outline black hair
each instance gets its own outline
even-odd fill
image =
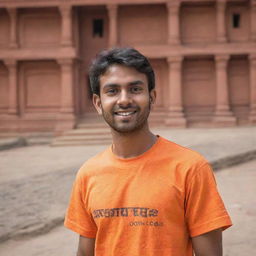
[[[89,76],[92,93],[99,95],[100,93],[100,76],[104,74],[108,69],[111,65],[118,64],[129,67],[135,68],[138,72],[143,73],[147,76],[149,93],[155,86],[155,77],[154,72],[147,58],[139,52],[133,48],[111,48],[113,49],[103,51],[99,53],[93,61],[89,71]]]

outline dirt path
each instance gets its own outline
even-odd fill
[[[249,256],[256,255],[255,235],[256,225],[256,160],[243,164],[217,172],[216,175],[218,186],[229,212],[231,215],[234,225],[233,227],[224,232],[224,252],[223,256]],[[53,230],[47,234],[23,240],[13,240],[0,244],[0,255],[17,256],[68,256],[75,255],[77,245],[78,235],[75,234],[61,226]]]

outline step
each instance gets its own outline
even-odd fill
[[[108,128],[108,127],[105,123],[101,123],[89,122],[91,123],[87,122],[89,123],[80,123],[77,125],[77,129],[93,128]]]
[[[88,140],[98,140],[111,139],[111,135],[106,134],[102,134],[98,135],[84,134],[85,135],[69,136],[64,136],[58,137],[54,140],[61,141],[71,141]]]
[[[89,140],[73,141],[55,141],[50,145],[54,147],[61,146],[78,146],[95,145],[110,145],[112,141],[111,139],[106,139],[102,140],[102,138],[99,142],[99,140]]]
[[[109,135],[111,134],[109,129],[105,128],[90,128],[86,129],[80,129],[70,130],[63,133],[63,136],[77,135],[92,134],[92,135],[95,134],[109,134]]]

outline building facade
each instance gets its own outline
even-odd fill
[[[256,124],[256,0],[96,0],[0,0],[0,132],[17,132],[50,131],[59,134],[66,130],[76,127],[81,121],[85,122],[96,115],[92,105],[88,79],[88,69],[91,59],[102,49],[115,46],[131,46],[136,48],[148,57],[156,73],[157,91],[157,102],[150,118],[151,122],[172,127],[210,126],[211,127]]]

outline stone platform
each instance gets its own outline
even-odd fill
[[[10,239],[23,238],[49,232],[53,228],[62,224],[70,193],[72,183],[79,167],[90,157],[105,148],[107,146],[83,146],[61,147],[52,147],[48,145],[30,146],[5,150],[0,152],[0,192],[1,196],[0,209],[0,242]],[[244,127],[242,128],[202,129],[157,129],[154,132],[177,143],[191,148],[203,154],[212,164],[216,170],[256,158],[256,127]]]

